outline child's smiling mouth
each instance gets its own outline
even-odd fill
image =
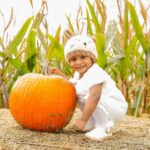
[[[85,66],[79,66],[81,67],[76,67],[77,70],[81,70],[85,68]]]

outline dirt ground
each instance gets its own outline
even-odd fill
[[[9,110],[7,109],[0,109],[0,150],[150,150],[150,117],[138,118],[127,116],[125,118],[121,123],[116,124],[116,126],[112,129],[113,135],[113,136],[108,138],[103,141],[92,141],[88,139],[85,138],[83,133],[80,133],[73,130],[73,124],[80,114],[80,111],[77,109],[69,125],[67,125],[64,129],[64,130],[59,133],[38,132],[25,129],[18,125],[12,117]]]

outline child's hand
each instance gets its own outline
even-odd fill
[[[58,68],[54,67],[50,68],[50,71],[52,74],[61,75],[62,73]]]
[[[75,126],[75,127],[77,131],[84,131],[84,128],[86,124],[86,122],[80,119],[76,121]]]
[[[58,75],[59,75],[67,79],[67,80],[70,79],[57,68],[55,67],[51,67],[50,70],[51,74]]]

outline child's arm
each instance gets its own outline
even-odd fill
[[[51,68],[50,69],[51,74],[59,75],[67,79],[68,81],[69,79],[69,77],[68,77],[59,70],[58,68],[53,67]]]
[[[96,85],[91,88],[90,89],[90,93],[84,108],[83,111],[83,112],[80,119],[76,122],[76,126],[79,130],[83,130],[87,122],[97,106],[98,103],[100,99],[102,88],[102,84],[97,84],[99,85]]]

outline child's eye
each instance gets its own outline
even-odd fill
[[[71,58],[69,60],[70,62],[74,62],[78,59],[75,57]]]
[[[85,59],[87,57],[83,55],[80,56],[81,59]]]

